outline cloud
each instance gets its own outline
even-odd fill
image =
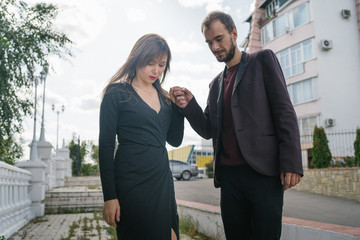
[[[140,22],[145,20],[146,19],[146,15],[143,9],[135,8],[129,8],[127,11],[127,17],[129,21],[134,22]]]
[[[80,113],[93,113],[98,112],[98,111],[100,107],[100,98],[99,96],[95,96],[95,94],[91,94],[93,95],[84,95],[80,97],[75,97],[71,99],[72,106],[71,107],[74,112]]]
[[[225,10],[223,6],[223,0],[195,0],[197,1],[191,0],[178,0],[178,1],[183,7],[192,8],[200,7],[205,6],[207,12],[209,12],[215,10],[220,10],[224,11]]]
[[[255,9],[255,1],[253,1],[250,5],[249,9],[249,13],[252,13]]]
[[[105,10],[100,3],[96,0],[81,0],[77,1],[69,0],[47,0],[44,2],[54,4],[58,6],[60,11],[55,21],[55,25],[58,31],[66,33],[69,38],[76,43],[77,46],[87,44],[91,42],[102,32],[103,28],[106,24],[107,18]],[[40,2],[37,0],[28,0],[27,2],[34,4]]]
[[[45,94],[46,100],[45,98],[45,102],[48,106],[49,105],[55,104],[56,106],[59,105],[67,105],[68,101],[67,100],[64,96],[59,94],[59,93],[53,91],[47,87]]]
[[[99,101],[93,98],[89,99],[82,99],[82,101],[81,101],[79,106],[84,110],[98,110],[99,108]]]
[[[171,72],[174,73],[178,73],[180,72],[184,74],[211,74],[215,76],[217,74],[222,70],[222,66],[219,64],[215,62],[211,64],[198,64],[187,61],[174,61],[171,66]]]
[[[236,16],[240,19],[241,19],[243,14],[242,15],[242,10],[243,9],[239,8],[236,10]]]
[[[183,40],[179,40],[170,37],[166,39],[172,52],[175,53],[183,55],[190,53],[195,53],[203,50],[205,48],[196,42]]]

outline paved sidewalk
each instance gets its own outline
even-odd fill
[[[7,240],[116,240],[116,233],[115,228],[108,226],[99,213],[81,213],[77,214],[64,214],[46,215],[40,218],[37,218],[33,220],[21,229],[10,238]],[[179,239],[184,240],[193,240],[193,239],[182,234]]]
[[[36,218],[29,223],[12,236],[9,240],[18,240],[22,239],[31,240],[49,240],[82,239],[96,240],[103,239],[111,239],[111,229],[101,218],[98,214],[90,213],[82,213],[78,214],[68,214],[46,215],[40,218]]]
[[[360,203],[355,201],[351,200],[305,192],[290,189],[285,191],[284,202],[284,209],[283,216],[287,217],[334,224],[360,228]],[[207,204],[215,206],[220,206],[220,189],[213,186],[213,179],[199,179],[193,178],[189,181],[174,181],[176,199]]]

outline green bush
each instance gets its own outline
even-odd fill
[[[206,170],[206,174],[208,178],[212,178],[214,177],[213,166],[213,161],[210,162],[206,164],[205,163]]]
[[[315,125],[313,137],[313,147],[312,152],[313,156],[312,161],[314,167],[317,168],[326,168],[330,166],[332,160],[332,156],[328,145],[328,141],[324,130],[322,127],[318,128],[317,125]]]
[[[354,157],[352,157],[348,156],[344,158],[344,163],[345,167],[354,167]]]
[[[356,133],[356,139],[354,143],[355,157],[354,162],[354,166],[356,167],[360,167],[360,128],[357,128]]]

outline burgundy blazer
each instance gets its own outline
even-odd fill
[[[291,103],[282,71],[276,56],[271,50],[265,49],[250,54],[243,52],[242,58],[243,64],[241,64],[237,73],[231,100],[231,106],[235,132],[239,148],[248,164],[255,170],[263,175],[272,176],[278,175],[282,172],[303,173],[299,132],[296,114]],[[219,162],[220,136],[221,128],[223,83],[224,71],[217,76],[210,84],[210,89],[206,108],[203,112],[194,97],[183,110],[184,115],[188,120],[193,129],[201,136],[206,139],[212,138],[214,151],[214,168],[215,174],[214,183],[215,187],[220,187],[219,179],[216,173],[216,168]]]

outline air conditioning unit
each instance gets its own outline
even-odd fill
[[[321,49],[326,51],[331,49],[333,48],[333,44],[332,40],[328,40],[324,39],[323,41],[322,39],[320,43]]]
[[[327,118],[329,119],[325,119],[325,126],[327,127],[331,127],[335,125],[335,119],[331,118]]]
[[[342,17],[347,19],[348,18],[351,16],[351,11],[347,9],[342,9],[341,11],[341,15]]]

